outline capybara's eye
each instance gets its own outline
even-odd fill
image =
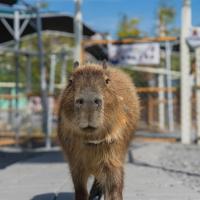
[[[107,85],[110,81],[111,80],[107,78],[105,81]]]
[[[72,79],[69,79],[68,84],[69,87],[73,82]]]

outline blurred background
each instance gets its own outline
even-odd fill
[[[130,75],[136,84],[142,107],[142,113],[136,137],[146,140],[164,140],[172,142],[181,142],[185,144],[198,143],[200,132],[200,52],[199,48],[200,44],[199,12],[200,4],[199,0],[148,0],[132,1],[124,0],[13,0],[0,0],[0,146],[17,145],[25,147],[32,147],[45,146],[49,148],[57,143],[56,138],[56,131],[58,100],[59,94],[66,84],[72,69],[73,61],[77,60],[82,63],[91,62],[100,63],[103,59],[115,67],[120,68]]]

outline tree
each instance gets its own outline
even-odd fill
[[[177,29],[173,27],[171,27],[172,24],[175,19],[176,15],[176,11],[173,7],[166,4],[166,3],[167,2],[162,0],[159,6],[158,11],[157,17],[158,19],[158,35],[162,37],[169,35],[173,35],[177,34]]]
[[[118,28],[117,35],[119,39],[130,38],[137,38],[141,37],[142,33],[142,32],[139,28],[140,19],[136,18],[132,18],[130,19],[125,15],[124,14],[120,20]]]
[[[176,11],[174,7],[168,4],[171,1],[161,0],[160,1],[157,14],[158,23],[157,36],[163,37],[168,36],[175,36],[175,37],[180,35],[180,29],[176,28],[173,24],[174,21],[176,17]],[[179,62],[180,58],[175,55],[173,55],[172,58],[172,69],[177,70],[180,63]],[[164,67],[165,63],[165,62],[162,58],[162,62],[161,62]]]

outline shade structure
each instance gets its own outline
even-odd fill
[[[43,13],[42,15],[41,13],[42,23],[42,29],[43,31],[47,30],[52,31],[56,31],[73,34],[73,17],[66,14],[61,14],[57,13],[47,14]],[[1,35],[0,39],[0,43],[8,42],[9,41],[13,40],[13,36],[12,35],[6,28],[2,22],[1,20],[0,23],[0,35]],[[27,19],[28,17],[31,19],[30,21],[24,30],[21,35],[21,37],[31,34],[35,33],[36,31],[36,29],[33,25],[35,20],[35,16],[33,15],[27,16],[29,15],[24,15]],[[96,32],[84,24],[83,25],[83,35],[89,37],[95,34]],[[4,17],[12,28],[14,20],[14,16],[13,14],[13,18],[11,14],[8,15],[3,16],[3,19]],[[22,16],[20,23],[22,24],[24,19]]]
[[[19,0],[0,0],[0,2],[1,4],[12,5],[16,4],[18,1]]]

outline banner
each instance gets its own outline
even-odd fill
[[[160,62],[160,47],[159,43],[139,43],[141,44],[137,44],[109,45],[108,48],[108,52],[110,61],[117,64],[128,65],[158,65]]]

